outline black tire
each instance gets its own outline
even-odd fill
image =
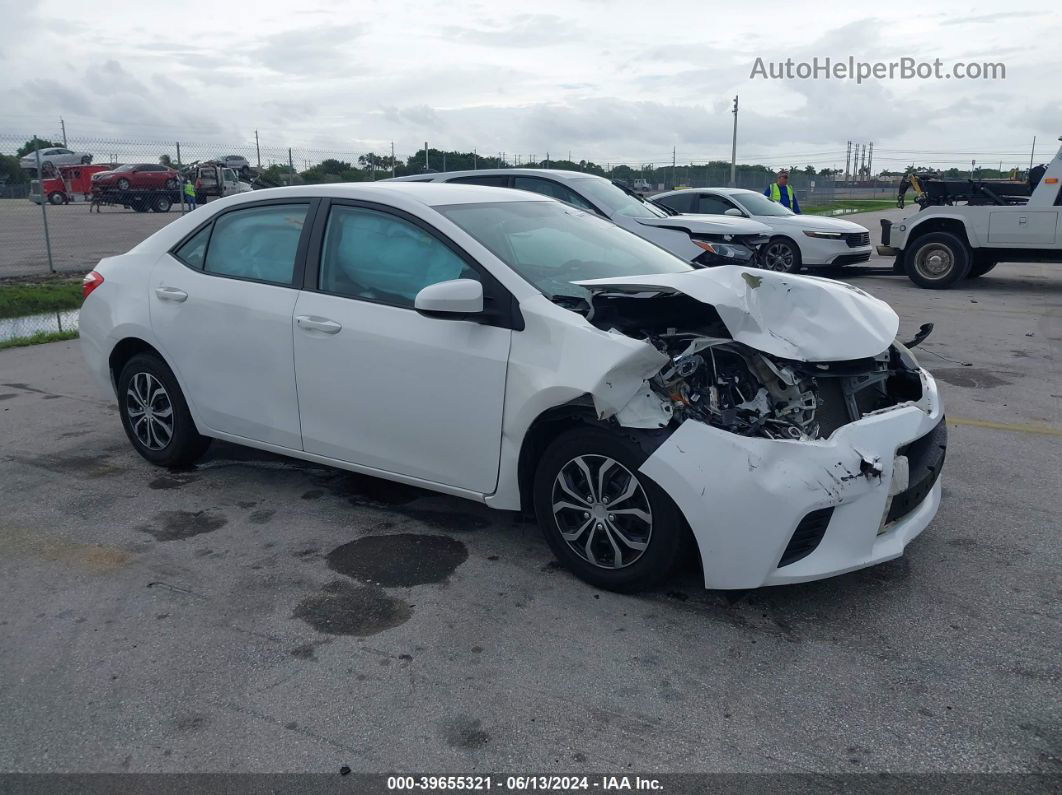
[[[151,209],[156,212],[161,213],[169,212],[173,203],[170,198],[164,195],[157,196]]]
[[[127,191],[130,187],[130,183],[128,179],[124,178],[119,178],[116,183],[116,188],[122,191]]]
[[[971,267],[971,253],[965,242],[954,234],[943,232],[932,232],[919,237],[907,245],[904,261],[904,269],[910,279],[920,287],[930,289],[946,289],[965,278]]]
[[[578,577],[599,588],[626,593],[642,590],[655,584],[671,571],[678,557],[682,542],[688,531],[684,517],[669,496],[656,484],[638,471],[650,453],[631,436],[638,431],[624,431],[588,426],[563,433],[549,445],[538,463],[533,486],[534,506],[539,525],[558,560]],[[581,473],[577,460],[583,460],[592,472],[591,480],[582,475],[580,484],[566,475]],[[612,504],[626,507],[608,509],[608,494],[597,494],[599,483],[603,483],[605,492],[619,491]],[[580,496],[577,505],[572,490],[586,489],[589,483],[590,502]],[[622,498],[622,493],[631,488],[631,477],[637,484],[631,496]],[[649,516],[647,533],[645,520],[627,511],[637,511]],[[567,541],[562,534],[562,527],[577,535]],[[626,545],[628,541],[646,545],[640,551]],[[554,505],[572,504],[555,512]],[[591,511],[600,513],[597,524]],[[632,562],[623,563],[625,554]],[[620,549],[617,566],[616,548]]]
[[[988,273],[995,268],[998,263],[995,259],[981,256],[975,254],[974,260],[967,277],[969,279],[978,278]]]
[[[800,249],[795,242],[788,238],[782,237],[774,237],[761,247],[758,257],[759,267],[769,270],[792,273],[799,272],[802,264]]]
[[[53,168],[53,163],[50,161],[42,161],[41,166],[42,171],[44,170],[48,170]]]
[[[86,165],[90,164],[92,160],[92,156],[88,155],[84,155],[80,160],[81,164]]]
[[[65,200],[64,195],[61,193],[56,191],[49,194],[48,201],[53,205],[60,205],[64,204]]]
[[[170,178],[165,181],[164,186],[167,190],[174,190],[178,187],[178,183],[176,179]]]
[[[143,458],[156,465],[167,467],[188,466],[200,458],[210,445],[211,439],[198,434],[182,393],[170,369],[160,357],[151,352],[134,355],[123,367],[117,381],[120,414],[123,426],[133,447]],[[145,402],[136,395],[146,397],[152,411],[137,415],[137,411]],[[168,440],[162,430],[168,420],[170,429]],[[155,384],[163,390],[161,396],[155,391]],[[169,410],[169,417],[164,416],[167,406]]]

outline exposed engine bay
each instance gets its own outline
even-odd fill
[[[875,356],[843,361],[798,361],[766,353],[734,339],[722,319],[709,307],[681,293],[659,296],[649,301],[634,295],[614,295],[592,301],[586,317],[596,327],[644,341],[669,358],[667,364],[648,380],[648,385],[660,404],[656,427],[692,419],[741,435],[777,439],[806,440],[826,438],[838,428],[865,415],[922,397],[922,387],[918,365],[904,346],[897,341]]]
[[[907,368],[895,347],[875,358],[848,362],[810,364],[780,360],[727,339],[671,330],[646,339],[671,358],[671,364],[650,382],[653,389],[668,401],[676,420],[695,419],[740,435],[804,440],[828,437],[836,428],[870,413],[921,397],[921,386],[916,369]]]

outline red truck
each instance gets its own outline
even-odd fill
[[[109,166],[101,165],[77,164],[54,166],[46,171],[44,178],[31,182],[30,199],[38,204],[45,200],[54,205],[66,204],[73,202],[90,200],[92,192],[92,175],[108,170]]]

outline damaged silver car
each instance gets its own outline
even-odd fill
[[[898,317],[886,304],[847,284],[737,266],[698,268],[594,215],[546,197],[484,186],[397,183],[283,188],[224,199],[174,222],[127,254],[103,261],[87,279],[80,329],[87,362],[102,388],[118,398],[123,425],[134,448],[149,461],[168,466],[193,463],[213,437],[473,499],[502,510],[533,510],[555,555],[577,575],[599,587],[630,592],[656,583],[691,549],[696,549],[709,588],[749,588],[823,578],[895,558],[929,524],[939,505],[946,432],[936,384],[897,337]]]

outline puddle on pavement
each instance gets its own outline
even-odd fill
[[[395,534],[391,535],[366,536],[336,548],[327,555],[328,566],[336,572],[366,582],[386,587],[408,587],[424,584],[444,582],[468,557],[467,547],[461,542],[445,535]]]
[[[388,596],[381,588],[370,585],[356,585],[341,581],[335,581],[324,586],[321,591],[303,600],[294,610],[293,617],[303,620],[319,632],[333,635],[370,636],[401,625],[411,617],[413,606],[402,600]]]
[[[55,332],[77,330],[78,326],[79,309],[54,312],[49,312],[10,318],[0,318],[0,342],[15,338],[31,336],[39,332]]]

